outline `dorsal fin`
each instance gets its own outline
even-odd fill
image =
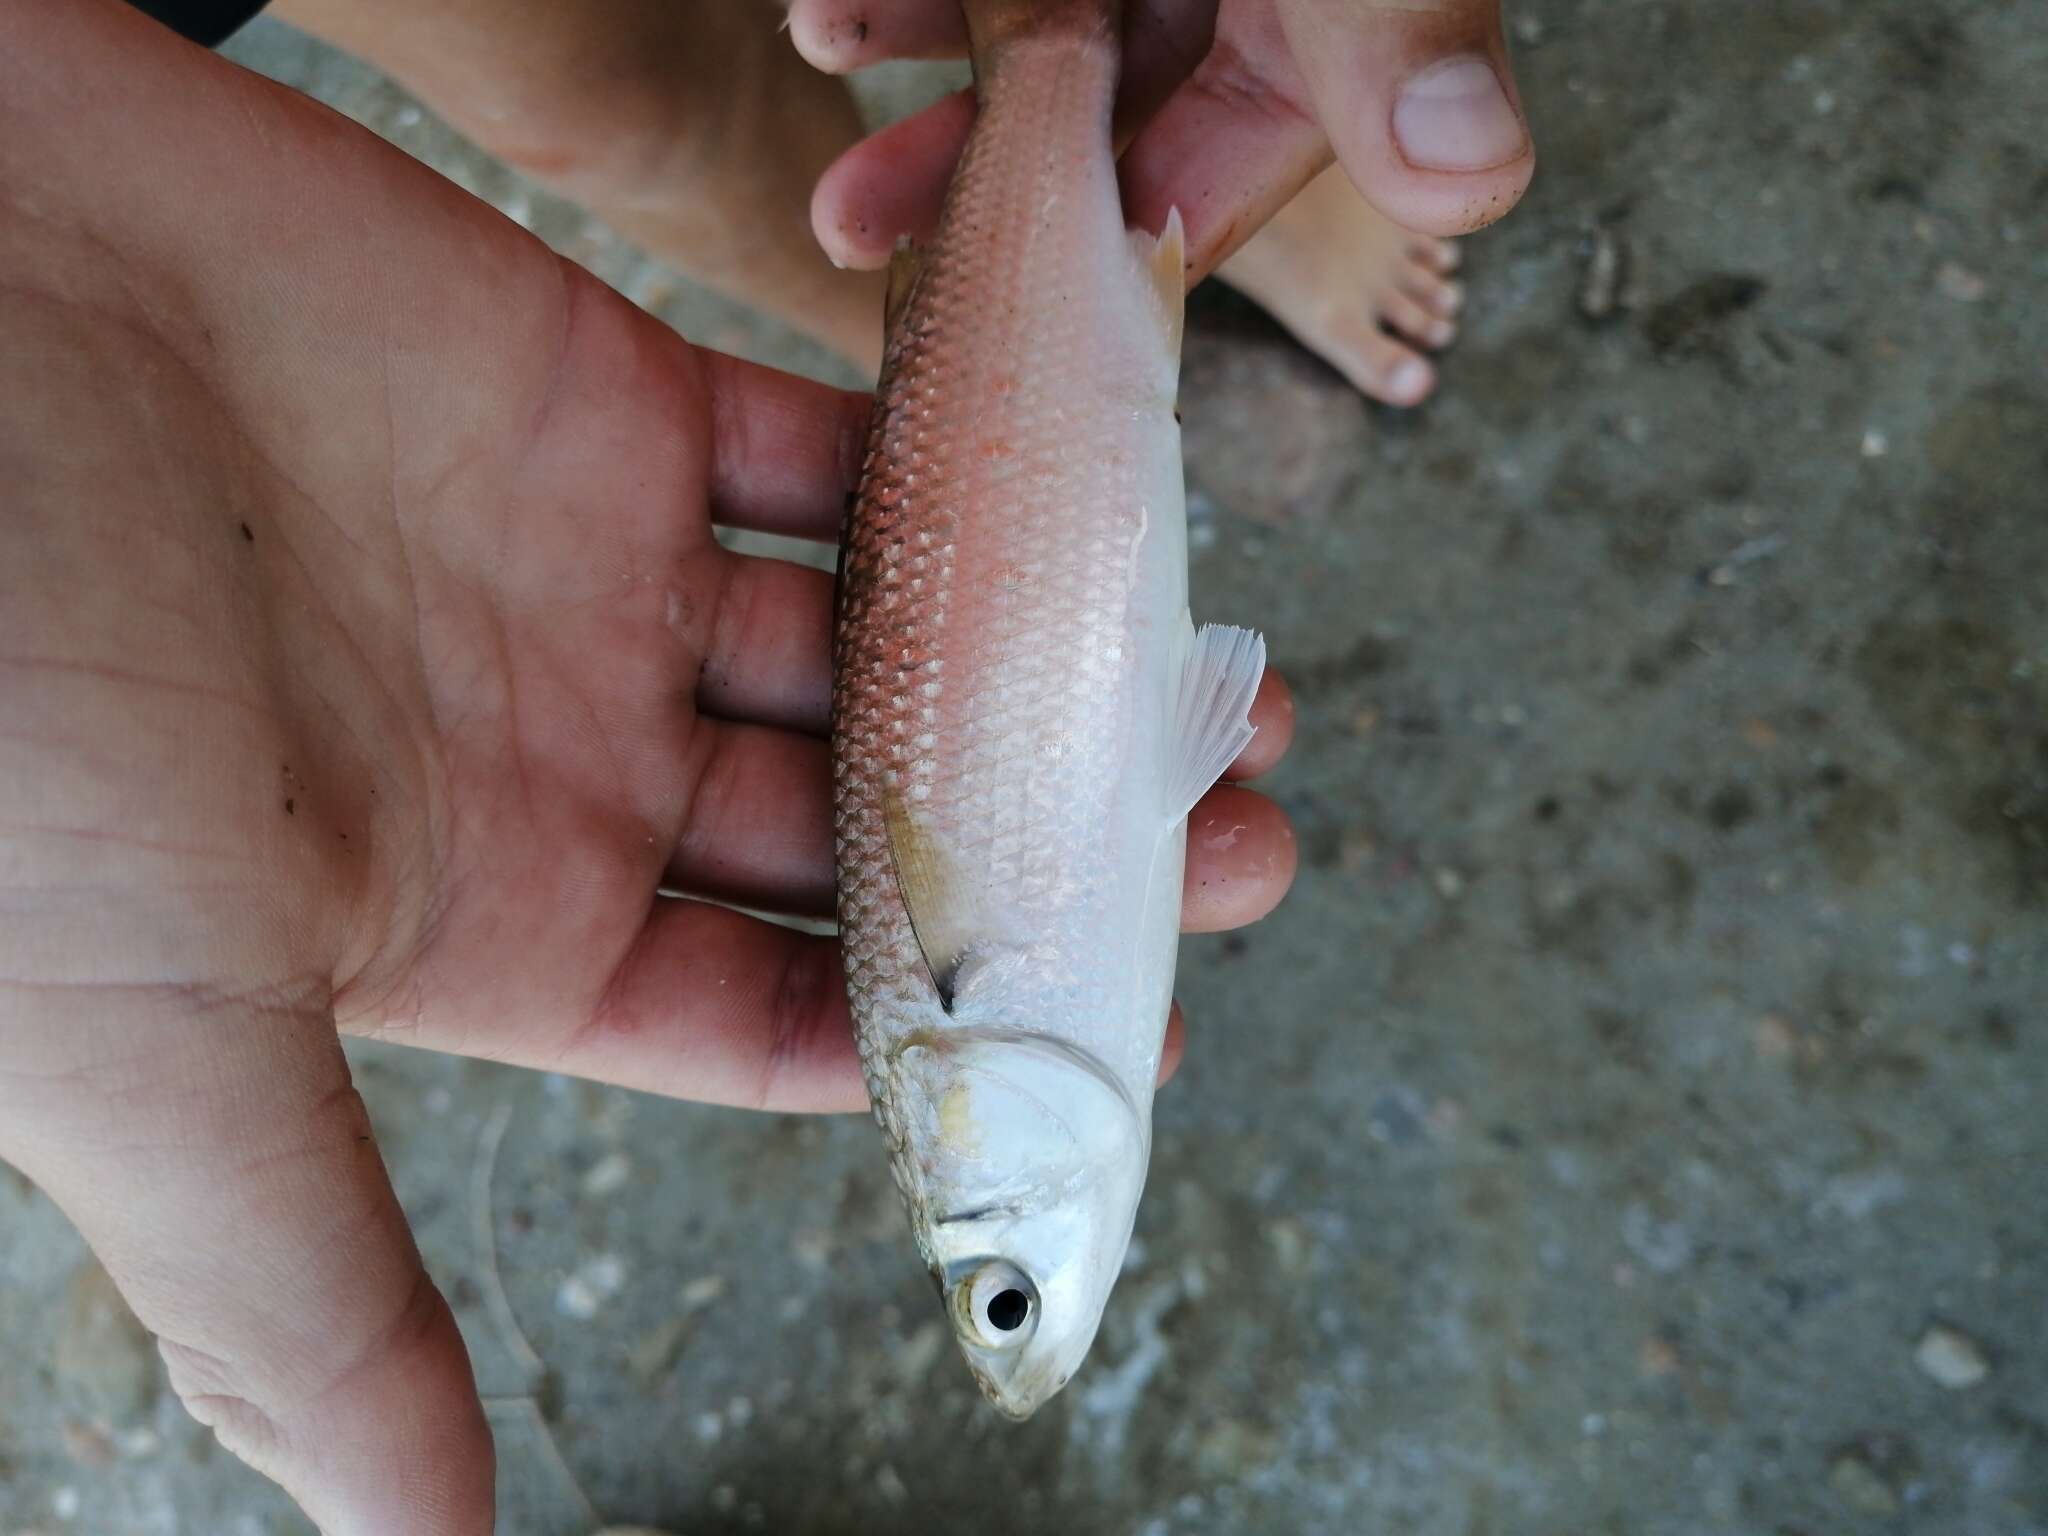
[[[1156,238],[1138,229],[1129,230],[1130,243],[1155,304],[1156,313],[1165,332],[1169,354],[1177,364],[1182,350],[1186,288],[1186,253],[1184,226],[1177,206],[1171,209],[1161,232]]]

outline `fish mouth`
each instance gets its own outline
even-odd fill
[[[1070,1377],[1064,1375],[1048,1386],[1041,1381],[1033,1381],[1007,1386],[996,1381],[981,1364],[969,1357],[969,1366],[985,1399],[1008,1421],[1021,1424],[1033,1418],[1040,1409],[1066,1386]]]

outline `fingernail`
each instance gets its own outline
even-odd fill
[[[1453,172],[1478,171],[1517,159],[1527,144],[1526,129],[1509,101],[1489,61],[1469,56],[1439,62],[1408,80],[1392,114],[1394,135],[1405,158],[1417,168]]]

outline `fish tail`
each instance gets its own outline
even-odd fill
[[[1114,53],[1117,46],[1122,18],[1122,0],[961,0],[969,34],[970,54],[977,83],[985,84],[1013,44],[1024,41],[1070,44],[1083,50],[1097,45]]]

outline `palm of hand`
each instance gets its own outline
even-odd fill
[[[68,1210],[160,1342],[175,1388],[228,1447],[283,1482],[326,1530],[488,1531],[491,1452],[458,1332],[411,1245],[333,1026],[737,1102],[852,1108],[862,1101],[830,943],[708,905],[657,900],[663,873],[701,891],[809,910],[829,892],[822,727],[827,577],[732,555],[711,538],[710,518],[818,533],[837,516],[862,402],[699,353],[457,190],[302,101],[183,50],[117,7],[34,12],[38,73],[5,81],[21,130],[0,137],[0,176],[13,203],[42,211],[0,227],[0,456],[23,472],[0,538],[0,688],[5,690],[0,860],[17,895],[0,936],[0,1149]],[[159,129],[115,150],[78,133],[64,92],[113,70],[138,83],[131,118]]]
[[[657,898],[657,885],[816,917],[830,906],[825,750],[830,577],[816,570],[732,553],[712,536],[713,509],[727,522],[823,535],[835,524],[865,409],[862,401],[688,351],[572,268],[564,278],[564,343],[547,379],[513,383],[512,402],[548,401],[527,453],[486,462],[398,515],[418,642],[419,698],[410,734],[430,743],[411,837],[430,858],[407,862],[432,888],[399,893],[399,921],[336,1002],[345,1027],[736,1103],[848,1108],[861,1102],[830,943],[696,901]],[[520,357],[490,371],[517,378]]]

